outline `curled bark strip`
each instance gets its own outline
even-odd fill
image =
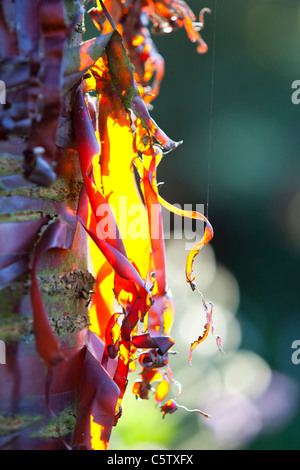
[[[206,217],[200,213],[195,211],[191,211],[183,210],[174,206],[166,201],[159,195],[156,182],[153,180],[156,163],[155,164],[155,159],[153,156],[149,169],[149,180],[151,185],[157,196],[157,200],[159,201],[161,205],[171,212],[182,217],[186,217],[203,221],[206,224],[204,234],[202,238],[192,249],[189,253],[186,263],[186,278],[192,289],[192,290],[196,290],[196,285],[194,282],[195,278],[192,278],[192,271],[193,265],[195,258],[201,249],[211,241],[214,235],[212,226]]]
[[[168,377],[170,382],[177,386],[178,390],[178,392],[175,398],[175,400],[181,395],[183,390],[182,387],[181,383],[175,380],[174,380],[172,371],[171,370],[169,366],[167,367],[167,371]]]
[[[105,49],[112,35],[112,32],[96,38],[94,38],[72,48],[66,47],[63,58],[63,80],[62,93],[65,94],[75,86],[81,80],[83,76],[105,52]]]
[[[106,48],[107,52],[108,66],[112,82],[116,90],[126,109],[130,109],[140,118],[142,123],[145,128],[166,150],[170,150],[174,149],[183,142],[175,142],[171,139],[162,131],[151,117],[149,113],[146,105],[139,93],[137,84],[134,78],[132,65],[129,61],[121,36],[116,30],[114,32]]]
[[[142,6],[140,2],[134,2],[132,8],[131,15],[127,15],[122,22],[123,39],[130,61],[135,66],[135,74],[141,95],[145,103],[151,103],[157,96],[159,92],[161,83],[164,76],[164,58],[159,54],[148,29],[145,25],[144,17],[142,14]]]
[[[166,291],[166,277],[165,254],[164,240],[162,219],[161,206],[158,200],[157,194],[153,189],[152,184],[152,173],[151,175],[144,164],[143,171],[143,177],[142,181],[146,206],[148,213],[148,220],[150,228],[150,235],[152,248],[155,273],[155,283],[157,288],[157,292],[161,295],[165,295]],[[153,158],[153,165],[155,165],[155,158]],[[153,233],[155,228],[155,233]]]
[[[109,205],[107,201],[92,181],[88,176],[91,172],[91,165],[93,157],[99,152],[99,148],[95,134],[85,101],[82,94],[78,92],[75,107],[76,111],[75,116],[75,130],[78,141],[78,149],[82,172],[85,182],[85,186],[96,222],[98,222],[97,215],[97,209],[102,204],[106,204],[109,209]],[[116,223],[111,212],[110,215],[110,221],[115,228],[116,237],[100,237],[86,226],[81,215],[79,207],[78,218],[90,236],[102,252],[115,271],[123,278],[134,283],[148,295],[145,283],[136,269],[129,261]]]
[[[199,336],[197,340],[192,343],[190,349],[188,361],[191,366],[192,353],[195,348],[202,342],[206,339],[210,330],[216,341],[216,344],[220,352],[223,353],[222,341],[220,336],[216,336],[214,332],[213,317],[212,319],[213,311],[213,305],[210,301],[210,309],[208,309],[208,307],[205,301],[205,299],[202,293],[196,288],[195,290],[199,293],[202,299],[202,302],[204,310],[206,314],[206,323],[204,327],[204,331],[202,335]]]
[[[105,342],[106,354],[112,359],[113,359],[117,356],[119,348],[120,331],[121,327],[118,323],[118,319],[124,314],[117,313],[113,314],[107,325],[105,335]],[[117,326],[117,333],[113,331]]]
[[[153,24],[152,32],[159,34],[167,34],[176,29],[181,27],[185,28],[188,37],[190,41],[197,44],[197,51],[199,54],[203,54],[207,52],[207,45],[199,33],[204,27],[204,18],[203,20],[204,13],[211,13],[210,9],[204,8],[200,11],[199,18],[199,22],[195,22],[196,18],[193,12],[185,2],[181,0],[154,0],[154,2],[148,0],[147,2],[149,6],[149,16]]]
[[[118,365],[114,376],[114,380],[120,391],[120,400],[123,398],[127,384],[127,377],[129,369],[130,355],[130,334],[136,325],[138,321],[145,313],[149,307],[150,294],[147,289],[144,282],[135,266],[129,261],[121,237],[105,237],[99,236],[96,232],[96,227],[99,220],[97,214],[98,207],[102,204],[107,204],[107,201],[101,192],[96,186],[93,180],[92,169],[92,158],[98,154],[99,148],[94,129],[82,94],[78,91],[75,104],[76,113],[74,122],[82,173],[84,178],[85,188],[92,210],[92,221],[88,226],[84,219],[84,211],[83,206],[79,205],[78,218],[86,231],[112,267],[115,273],[115,279],[122,278],[123,282],[117,282],[115,285],[117,295],[120,287],[132,295],[132,299],[127,307],[126,315],[123,321],[120,331],[120,338],[118,352]],[[110,322],[106,334],[110,334],[115,321],[114,317]],[[118,234],[118,228],[111,212],[110,219]],[[115,353],[111,349],[110,353]]]
[[[120,392],[116,384],[101,364],[104,351],[104,344],[91,330],[88,335],[79,393],[79,405],[77,422],[72,447],[74,449],[82,450],[101,449],[107,449],[112,427],[114,424],[116,408]],[[95,434],[93,440],[93,432]]]
[[[189,409],[183,405],[179,405],[177,402],[177,407],[180,408],[181,408],[187,411],[187,412],[191,412],[191,413],[195,412],[200,414],[206,418],[211,418],[211,415],[208,414],[199,409]]]
[[[106,6],[102,0],[97,0],[98,4],[99,2],[101,6],[106,17],[110,24],[113,29],[113,30],[117,30],[115,23],[109,11]]]
[[[78,219],[86,231],[104,255],[109,263],[113,268],[121,277],[134,283],[140,288],[147,292],[147,290],[144,282],[141,278],[139,274],[131,263],[129,262],[127,257],[125,256],[116,248],[100,238],[91,230],[87,228],[79,214]]]
[[[183,405],[179,405],[174,399],[170,399],[162,406],[161,407],[161,411],[163,414],[163,418],[164,418],[166,414],[171,414],[175,412],[178,408],[181,408],[188,412],[193,413],[195,412],[200,414],[204,417],[208,419],[212,417],[208,414],[199,409],[189,409],[185,406]]]
[[[172,338],[164,336],[160,337],[159,336],[155,337],[154,337],[149,334],[141,334],[143,335],[134,336],[132,337],[132,341],[133,345],[137,348],[141,348],[145,349],[152,348],[156,348],[159,355],[163,355],[174,345],[174,341]]]
[[[143,183],[145,191],[148,195],[148,199],[152,196],[152,204],[159,203],[170,211],[180,216],[187,217],[204,221],[206,225],[204,234],[202,238],[193,248],[188,255],[186,263],[186,278],[193,291],[197,291],[200,295],[202,299],[202,303],[206,314],[206,322],[203,334],[195,341],[191,344],[188,361],[191,365],[192,352],[198,345],[206,339],[211,328],[213,336],[214,334],[214,330],[212,317],[213,309],[212,303],[209,311],[202,293],[198,289],[194,281],[196,279],[191,277],[194,260],[199,252],[213,237],[213,230],[211,225],[207,219],[201,214],[195,211],[185,211],[173,206],[160,197],[158,192],[155,174],[157,162],[157,158],[159,157],[159,151],[154,153],[150,162],[149,169],[147,171],[144,164],[144,174]],[[221,337],[217,336],[216,341],[219,350],[222,351]]]
[[[206,315],[207,317],[207,321],[204,327],[204,331],[202,335],[198,337],[198,339],[191,344],[189,356],[188,361],[191,364],[192,357],[192,353],[195,348],[202,342],[206,339],[209,333],[212,323],[212,304],[209,312],[205,304]]]
[[[98,210],[101,205],[104,205],[109,213],[109,224],[114,227],[113,234],[116,236],[110,237],[102,234],[101,239],[105,240],[114,247],[122,254],[126,256],[124,245],[120,236],[118,227],[115,221],[107,200],[101,192],[96,186],[93,179],[93,174],[92,165],[94,157],[98,156],[100,150],[91,119],[86,103],[81,90],[78,90],[75,97],[74,114],[74,120],[75,134],[78,147],[79,159],[81,167],[81,171],[83,176],[88,198],[97,224],[101,221],[98,215]],[[98,239],[99,237],[95,233],[93,237]]]

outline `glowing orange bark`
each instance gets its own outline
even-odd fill
[[[146,398],[151,388],[150,384],[156,383],[155,399],[164,413],[176,411],[177,405],[174,399],[162,404],[169,392],[171,382],[175,382],[168,365],[168,351],[174,343],[173,339],[168,340],[174,318],[174,307],[171,294],[167,287],[161,206],[181,216],[204,221],[206,225],[203,239],[191,250],[186,263],[186,277],[193,290],[197,290],[192,273],[193,262],[198,252],[213,238],[213,231],[209,222],[203,215],[193,211],[182,211],[168,203],[159,195],[156,182],[157,167],[165,150],[169,151],[181,144],[171,140],[152,119],[147,108],[148,96],[141,86],[154,75],[155,65],[151,73],[147,61],[151,54],[151,44],[142,28],[129,33],[124,22],[121,27],[115,26],[104,5],[101,1],[98,10],[93,9],[93,20],[99,25],[99,13],[104,12],[110,20],[103,25],[104,33],[109,34],[109,24],[123,33],[125,40],[134,48],[142,48],[149,53],[142,76],[134,73],[126,52],[121,35],[115,29],[106,45],[106,52],[89,71],[93,76],[98,98],[98,126],[99,144],[88,148],[88,156],[84,144],[80,158],[83,164],[87,194],[92,208],[89,226],[85,226],[92,240],[92,263],[98,278],[91,311],[93,320],[91,327],[106,344],[102,363],[111,374],[120,392],[116,411],[117,415],[127,386],[127,377],[130,370],[130,364],[139,350],[140,377],[133,386],[133,393],[142,398]],[[149,3],[149,13],[158,15],[171,23],[177,13],[177,26],[184,26],[190,39],[198,44],[198,52],[205,52],[204,42],[197,31],[203,27],[203,23],[194,27],[194,16],[184,2]],[[190,357],[193,349],[206,338],[212,323],[211,311],[202,337],[191,346]],[[129,229],[131,224],[138,223],[145,236],[134,238]],[[141,178],[141,190],[145,205],[141,206],[142,200],[135,180],[134,165]],[[108,204],[110,215],[104,219],[98,216],[102,204]],[[135,205],[142,207],[138,217],[129,211]],[[138,323],[143,324],[144,334],[138,335]],[[103,220],[113,230],[105,232]],[[161,368],[167,368],[168,373],[159,372]],[[154,80],[154,90],[159,85]],[[82,106],[83,96],[79,99]],[[102,252],[97,254],[96,247]],[[203,12],[199,15],[203,21]],[[199,410],[202,415],[209,416]]]

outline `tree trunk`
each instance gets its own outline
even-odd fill
[[[163,415],[177,410],[176,399],[166,399],[173,376],[162,369],[168,366],[168,354],[175,341],[169,336],[174,316],[172,297],[167,286],[161,206],[180,215],[202,220],[207,223],[203,239],[190,251],[186,266],[186,281],[198,292],[192,273],[194,259],[199,251],[213,236],[212,228],[204,216],[195,212],[181,211],[159,197],[156,180],[156,168],[165,153],[174,149],[182,142],[175,142],[163,132],[149,114],[150,102],[157,96],[164,69],[163,60],[156,50],[145,22],[145,12],[152,21],[154,31],[161,33],[183,26],[201,54],[207,49],[198,31],[205,25],[200,12],[199,24],[185,2],[136,0],[121,2],[113,0],[99,1],[89,13],[100,33],[96,38],[82,43],[85,0],[0,0],[0,77],[1,81],[0,134],[0,352],[6,356],[0,358],[0,449],[107,449],[112,428],[122,414],[121,403],[126,390],[128,373],[139,366],[141,380],[135,382],[133,390],[137,397],[146,399],[156,383],[155,400]],[[116,225],[119,214],[126,218],[137,203],[142,205],[141,215],[133,215],[134,237]],[[98,209],[105,207],[113,234],[105,231]],[[203,300],[207,318],[206,332],[210,327],[212,319]],[[120,202],[125,197],[129,206],[124,214]],[[134,168],[140,175],[140,188],[137,183]],[[144,234],[136,238],[139,223]],[[204,334],[191,347],[195,347],[205,338]],[[153,212],[157,218],[153,228]]]
[[[51,327],[59,341],[59,348],[67,359],[59,363],[49,391],[49,404],[45,398],[47,385],[44,363],[36,349],[31,294],[31,265],[37,244],[43,233],[59,218],[65,217],[68,212],[76,212],[82,180],[77,151],[58,147],[51,162],[51,167],[55,169],[56,179],[54,183],[46,186],[26,180],[24,176],[24,162],[22,154],[31,130],[23,138],[16,127],[19,121],[14,118],[14,131],[1,143],[0,166],[0,235],[1,242],[0,273],[0,303],[1,307],[0,338],[6,344],[6,364],[0,366],[0,445],[2,449],[56,449],[65,448],[64,439],[69,442],[75,427],[79,383],[89,322],[88,315],[88,293],[93,290],[94,278],[88,270],[86,233],[80,224],[70,225],[66,241],[62,245],[58,242],[40,254],[36,268],[39,287]],[[2,65],[14,56],[20,61],[33,63],[42,42],[31,42],[37,48],[29,47],[25,29],[17,38],[17,42],[7,56],[2,50]],[[11,1],[0,6],[2,17],[2,35],[7,24],[22,22]],[[18,109],[17,99],[24,105],[28,99],[27,90],[17,96],[7,82],[7,111]],[[77,1],[65,0],[67,26],[74,22],[79,6]],[[79,45],[82,40],[82,21],[80,20],[69,40],[69,46]],[[34,2],[36,7],[32,14],[35,21],[39,18],[37,6],[39,2]],[[12,29],[6,37],[6,45],[16,32]],[[2,122],[16,117],[7,117],[4,105]],[[70,92],[64,99],[63,104],[70,102]],[[19,71],[15,65],[16,76]]]

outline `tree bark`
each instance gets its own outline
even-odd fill
[[[82,43],[85,0],[0,0],[0,74],[1,84],[0,134],[0,346],[5,345],[6,364],[0,364],[0,449],[107,449],[112,427],[116,425],[122,413],[121,403],[127,387],[129,371],[139,363],[141,379],[134,383],[135,396],[145,399],[156,381],[155,401],[164,415],[178,409],[174,398],[164,404],[173,376],[159,371],[168,365],[168,354],[175,341],[169,336],[174,314],[172,297],[167,284],[161,206],[178,214],[178,209],[163,200],[157,191],[156,168],[164,154],[178,147],[183,142],[175,142],[164,133],[149,114],[150,103],[157,95],[163,74],[163,60],[156,50],[145,22],[145,12],[157,32],[166,32],[184,26],[190,39],[198,45],[197,52],[204,52],[204,43],[198,32],[203,22],[194,23],[194,15],[185,3],[134,0],[130,3],[109,0],[88,12],[100,32],[97,37]],[[118,204],[124,196],[131,207],[143,201],[143,222],[134,219],[134,226],[144,224],[146,237],[137,238],[120,232],[113,210],[118,214]],[[179,210],[179,215],[206,221],[204,237],[190,252],[186,265],[186,281],[198,292],[192,273],[194,258],[213,236],[212,227],[201,213]],[[98,210],[101,206],[106,208],[113,235],[98,226],[103,219]],[[158,238],[152,231],[152,208],[157,208]],[[88,267],[89,254],[95,271],[96,282]],[[207,316],[207,332],[211,323],[211,313],[204,304]],[[139,188],[135,177],[134,167],[141,179]],[[89,306],[95,283],[95,292],[89,316]],[[3,82],[8,95],[3,100]],[[193,348],[203,340],[204,336],[193,344]],[[146,334],[138,334],[139,326]]]
[[[22,153],[30,132],[30,127],[24,137],[17,132],[2,137],[0,159],[0,238],[1,242],[0,267],[0,304],[1,308],[0,327],[0,339],[6,344],[6,364],[0,366],[0,449],[58,449],[65,448],[64,440],[70,441],[76,423],[76,403],[85,342],[89,323],[88,314],[88,297],[95,281],[88,270],[86,233],[79,223],[70,235],[72,249],[52,248],[41,254],[37,266],[37,277],[40,290],[51,327],[58,339],[60,348],[66,359],[56,366],[57,372],[52,383],[48,404],[45,395],[47,385],[45,364],[36,350],[31,293],[31,264],[37,244],[44,231],[60,216],[70,211],[76,211],[82,181],[76,150],[57,147],[52,164],[56,174],[56,181],[48,187],[26,180],[24,176],[24,161]],[[2,63],[14,56],[20,61],[33,63],[41,45],[37,40],[35,49],[23,47],[27,40],[25,30],[23,38],[18,37],[18,47],[14,44],[13,51],[2,50]],[[2,18],[2,31],[9,25],[19,21],[18,13],[11,1],[0,7]],[[65,0],[65,18],[67,27],[75,20],[79,6],[78,1]],[[82,40],[83,25],[80,18],[69,41],[70,46],[78,45]],[[17,37],[14,27],[6,36],[6,45]],[[7,102],[13,99],[12,108],[17,109],[17,99],[8,91]],[[28,95],[20,92],[21,106],[25,106]],[[2,111],[2,123],[14,117],[7,118],[5,106]],[[63,105],[71,103],[70,92],[64,99]],[[38,20],[38,9],[32,12]],[[65,121],[71,129],[72,123]],[[14,65],[16,75],[19,69]]]

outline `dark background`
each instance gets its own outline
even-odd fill
[[[188,3],[195,12],[206,5],[215,11],[207,17],[203,36],[210,47],[206,56],[198,56],[193,45],[189,44],[183,30],[154,40],[166,62],[166,72],[160,95],[151,114],[171,137],[184,140],[184,144],[174,152],[160,165],[159,176],[165,182],[163,190],[169,201],[181,203],[209,202],[208,215],[216,233],[212,242],[217,259],[229,267],[238,281],[240,289],[239,317],[243,333],[242,346],[258,353],[275,369],[287,374],[300,384],[300,369],[291,362],[291,343],[300,337],[299,257],[300,253],[300,183],[299,179],[300,107],[291,102],[292,82],[300,78],[300,5],[298,0],[218,0],[216,13],[216,2],[212,0],[198,2],[193,0]],[[299,449],[300,417],[296,415],[289,426],[275,436],[258,438],[248,448],[278,448]],[[213,101],[211,117],[211,96],[213,92]],[[249,336],[248,325],[253,327]],[[213,54],[215,58],[213,75]],[[212,131],[210,144],[210,125]]]

